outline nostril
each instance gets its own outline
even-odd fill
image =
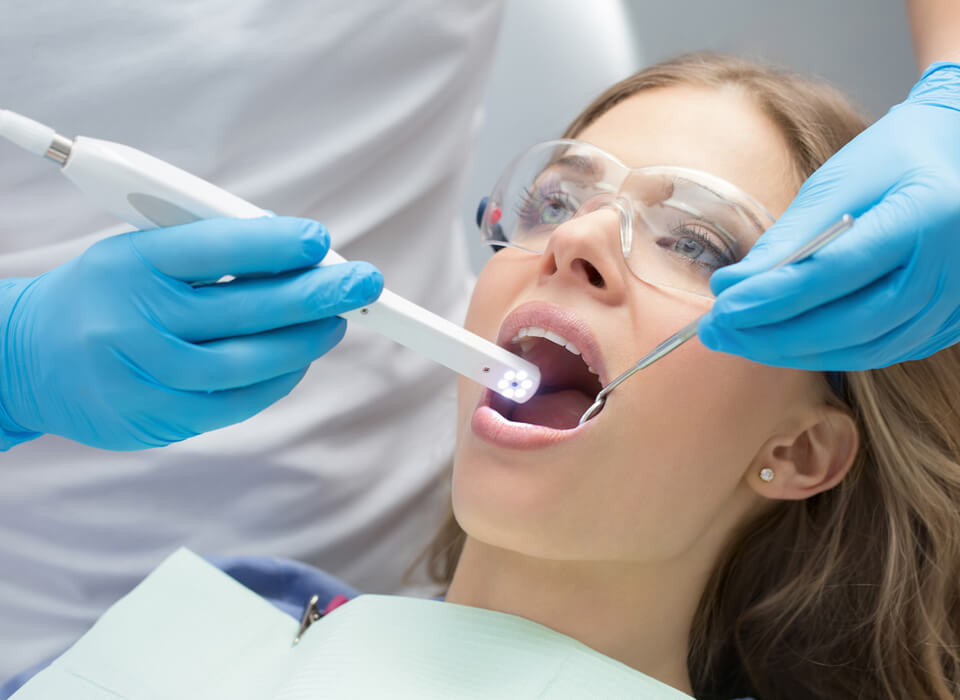
[[[578,266],[583,268],[588,280],[591,285],[601,289],[605,287],[605,282],[599,271],[590,263],[582,258],[578,258],[573,264],[575,268]]]

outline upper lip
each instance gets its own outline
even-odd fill
[[[508,314],[501,324],[496,344],[507,349],[519,330],[526,327],[536,326],[555,332],[574,344],[581,353],[582,359],[597,372],[601,385],[606,387],[608,380],[604,359],[595,336],[586,322],[570,309],[560,307],[544,302],[537,301],[522,304]]]

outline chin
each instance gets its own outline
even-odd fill
[[[513,478],[506,472],[517,469],[516,465],[504,464],[498,460],[472,459],[468,461],[458,460],[455,464],[452,491],[453,510],[458,522],[471,537],[487,544],[530,556],[555,559],[571,559],[571,549],[578,549],[575,544],[582,531],[563,498],[570,491],[557,482],[551,483],[542,478],[525,480]]]

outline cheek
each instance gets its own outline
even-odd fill
[[[619,505],[611,510],[634,514],[633,521],[624,521],[623,542],[631,536],[641,549],[654,542],[660,556],[670,556],[686,550],[711,531],[713,524],[727,520],[725,513],[739,496],[743,477],[759,450],[788,410],[788,397],[795,389],[785,370],[758,365],[736,357],[710,352],[694,339],[658,363],[630,378],[636,380],[617,405],[617,426],[610,442],[631,447],[623,450],[605,490],[618,494]]]
[[[685,550],[711,531],[712,524],[722,520],[733,499],[740,499],[743,476],[760,448],[789,410],[791,396],[797,396],[796,372],[753,363],[734,356],[711,352],[694,338],[659,361],[637,373],[610,394],[607,441],[611,454],[605,469],[594,474],[605,474],[595,489],[604,497],[592,506],[609,515],[607,537],[626,546],[621,553],[642,558],[673,555]],[[642,325],[632,346],[617,353],[617,372],[626,369],[671,334],[705,311],[687,301],[684,305],[662,298],[645,300]]]
[[[678,459],[675,467],[700,465],[705,475],[717,473],[716,467],[728,467],[727,471],[744,466],[770,432],[781,403],[777,388],[777,369],[760,366],[739,358],[711,353],[692,339],[683,347],[634,377],[638,380],[624,399],[624,412],[632,418],[622,426],[641,432],[652,449],[660,444]]]
[[[655,435],[663,435],[665,445],[668,439],[686,443],[692,454],[708,457],[713,454],[704,443],[709,439],[712,449],[725,444],[738,456],[756,449],[759,435],[767,435],[771,416],[778,414],[783,402],[783,380],[793,375],[794,371],[760,365],[736,356],[709,351],[694,337],[653,364],[635,374],[610,395],[612,399],[619,392],[624,405],[618,416],[619,428],[626,432],[638,430],[651,437],[650,444],[656,445]],[[687,298],[679,299],[660,291],[641,290],[632,312],[637,333],[630,343],[623,343],[618,349],[614,376],[630,367],[667,338],[709,310],[711,301]]]

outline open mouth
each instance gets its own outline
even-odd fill
[[[537,365],[541,372],[541,383],[537,394],[524,403],[518,404],[490,391],[488,405],[506,420],[562,430],[569,430],[577,427],[581,416],[593,403],[602,386],[597,371],[588,365],[580,351],[573,343],[554,331],[538,326],[526,326],[519,329],[504,347]]]
[[[497,341],[499,345],[533,363],[540,369],[540,387],[536,394],[524,403],[519,404],[489,391],[483,402],[508,421],[558,430],[571,430],[579,425],[580,417],[593,403],[602,388],[605,375],[604,361],[597,341],[588,325],[571,310],[542,302],[529,302],[518,307],[504,319]]]

